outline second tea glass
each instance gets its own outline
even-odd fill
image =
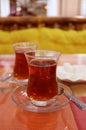
[[[56,71],[58,60],[61,54],[60,53],[60,52],[53,51],[49,50],[34,50],[25,52],[26,59],[27,59],[29,75],[29,80],[27,88],[27,92],[28,96],[33,104],[37,106],[45,106],[50,105],[55,101],[55,97],[57,96],[58,91],[58,87],[56,75]]]
[[[20,82],[24,82],[28,80],[28,76],[29,74],[27,61],[24,54],[26,50],[27,51],[33,50],[37,49],[37,43],[27,42],[18,42],[20,43],[15,43],[13,46],[15,54],[15,62],[13,75],[15,79],[16,80]]]

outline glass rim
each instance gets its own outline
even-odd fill
[[[27,51],[24,53],[26,57],[34,58],[32,57],[40,58],[38,57],[42,58],[46,58],[45,57],[47,58],[51,58],[56,56],[60,57],[61,56],[61,52],[52,50],[31,50]],[[30,55],[29,53],[33,52],[31,53],[36,52],[40,55],[36,55],[34,56],[35,55]],[[48,54],[51,54],[49,55],[46,55],[48,51]],[[40,54],[41,51],[41,56]]]
[[[14,49],[16,47],[23,47],[26,48],[24,47],[34,46],[32,45],[37,46],[38,46],[38,43],[36,42],[30,42],[26,41],[28,42],[17,42],[13,44]]]

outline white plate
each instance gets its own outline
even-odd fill
[[[72,65],[68,63],[64,63],[63,66],[58,66],[57,69],[56,74],[58,79],[63,80],[61,81],[74,82],[86,82],[86,65]]]

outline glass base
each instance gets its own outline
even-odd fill
[[[44,105],[44,107],[48,106],[52,106],[50,105],[56,103],[57,98],[56,100],[57,96],[54,97],[52,99],[44,101],[33,100],[33,98],[31,101],[33,105],[40,107],[40,106],[43,107]]]
[[[53,100],[52,99],[52,104],[51,101],[46,105],[46,102],[42,102],[38,101],[40,102],[31,101],[31,98],[30,100],[27,94],[27,85],[23,86],[19,85],[17,85],[17,88],[15,88],[12,94],[12,100],[19,106],[25,110],[35,112],[50,112],[58,110],[62,108],[67,105],[70,101],[70,99],[69,99],[66,97],[65,97],[63,93],[61,94],[57,94]],[[72,92],[69,87],[66,87],[68,86],[61,84],[63,83],[58,83],[58,85],[60,89],[63,88],[65,92],[65,93],[70,94],[72,94]],[[35,102],[35,106],[34,104]]]
[[[22,83],[22,85],[26,85],[28,81],[28,79],[20,80],[16,78],[14,76],[12,77],[8,80],[9,83],[13,83],[16,84],[17,83],[21,85]]]

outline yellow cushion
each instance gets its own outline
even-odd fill
[[[62,53],[66,53],[64,54],[71,53],[86,53],[86,30],[80,31],[75,31],[71,30],[69,31],[65,31],[60,29],[46,28],[38,27],[40,28],[34,28],[22,30],[20,30],[9,32],[0,31],[0,54],[10,54],[14,53],[13,48],[13,43],[25,41],[36,42],[38,43],[38,49],[54,50],[59,51]]]
[[[4,43],[8,44],[12,43],[11,40],[11,38],[10,33],[9,33],[5,31],[0,30],[0,44],[6,44]]]

